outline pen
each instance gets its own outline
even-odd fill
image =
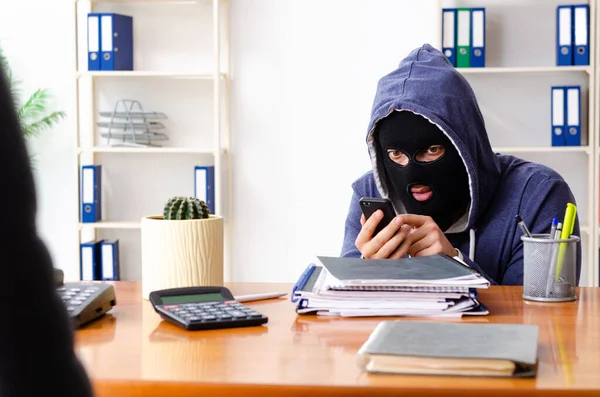
[[[555,231],[554,239],[560,239],[560,237],[562,230],[562,222],[559,222]]]
[[[261,300],[272,299],[281,297],[287,295],[287,293],[281,292],[273,292],[271,293],[264,293],[244,295],[234,296],[234,299],[239,302],[245,302]]]
[[[528,237],[531,237],[531,233],[529,231],[527,227],[520,216],[521,215],[516,215],[516,220],[524,235]]]
[[[558,220],[557,218],[553,218],[550,231],[549,238],[551,239],[555,238],[555,235],[558,224]]]
[[[550,296],[553,284],[552,279],[553,281],[552,274],[556,269],[558,250],[558,244],[552,241],[552,248],[548,274],[547,279],[546,293],[546,297]],[[560,235],[562,231],[562,223],[558,221],[554,234],[551,238],[555,240],[560,240]]]

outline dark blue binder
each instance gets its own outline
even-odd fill
[[[101,165],[89,165],[85,166],[82,166],[82,190],[81,194],[82,212],[82,223],[88,223],[100,221],[102,217],[101,204],[101,192],[102,188],[101,179]]]
[[[456,67],[456,23],[457,17],[456,8],[444,8],[442,11],[442,51],[446,56],[451,64]]]
[[[101,69],[100,60],[101,56],[100,51],[100,18],[98,13],[89,13],[87,19],[87,31],[88,71],[97,71]]]
[[[80,244],[80,280],[88,281],[99,280],[101,279],[101,244],[103,240],[92,240],[94,241],[85,242]]]
[[[581,103],[580,94],[581,90],[580,86],[565,86],[565,97],[566,109],[565,138],[566,146],[581,146]]]
[[[485,53],[486,25],[485,8],[471,8],[471,50],[470,67],[485,67]]]
[[[210,214],[215,214],[215,207],[214,166],[195,166],[194,173],[194,191],[195,197],[207,203]]]
[[[120,280],[120,269],[119,246],[119,240],[117,239],[112,241],[102,241],[101,246],[101,280],[114,281]]]
[[[565,132],[566,108],[566,92],[563,86],[553,86],[551,89],[551,123],[552,135],[551,142],[552,146],[565,146],[566,144]]]
[[[589,43],[589,4],[579,4],[573,6],[573,40],[574,44],[573,49],[573,64],[579,66],[588,65],[590,64]]]
[[[133,70],[133,17],[115,13],[100,13],[101,53],[101,70],[111,71],[122,70]]]
[[[557,56],[557,66],[572,66],[574,61],[573,56],[573,7],[570,5],[561,5],[557,6],[556,23],[556,34]]]

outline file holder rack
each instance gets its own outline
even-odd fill
[[[168,117],[163,113],[144,110],[140,102],[136,100],[117,100],[113,111],[109,112],[100,112],[100,117],[110,117],[109,121],[101,121],[96,123],[98,127],[104,128],[108,128],[108,132],[103,132],[101,136],[107,138],[107,145],[113,147],[158,147],[162,146],[154,142],[168,140],[167,134],[159,131],[166,129],[161,122],[151,120],[164,119]]]

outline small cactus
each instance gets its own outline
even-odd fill
[[[209,218],[209,209],[207,204],[202,200],[192,197],[177,196],[169,199],[166,203],[164,209],[164,220],[175,220],[200,219]]]

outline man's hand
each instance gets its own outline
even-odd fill
[[[372,236],[376,227],[383,217],[383,212],[378,210],[366,220],[363,214],[360,220],[362,227],[355,241],[356,246],[359,250],[364,258],[380,259],[389,258],[400,258],[405,255],[398,251],[400,245],[409,233],[411,229],[409,225],[403,223],[402,218],[406,215],[397,216],[375,236]]]
[[[431,255],[439,253],[443,253],[452,257],[458,255],[457,251],[447,239],[443,232],[431,217],[427,216],[411,214],[403,214],[399,216],[404,224],[414,227],[403,240],[396,252],[402,257],[408,254],[414,257]]]

